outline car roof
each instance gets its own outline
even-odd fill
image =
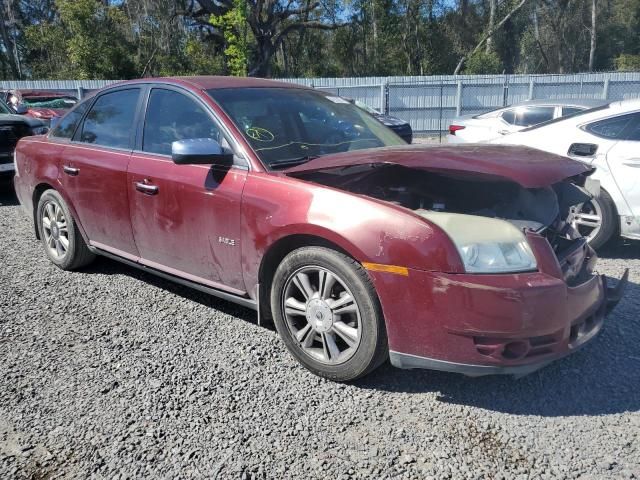
[[[202,90],[236,88],[299,88],[303,89],[310,88],[298,84],[259,78],[249,77],[213,76],[175,76],[171,77],[163,77],[145,78],[122,82],[120,82],[116,85],[121,85],[131,83],[166,83],[182,85],[188,85]]]
[[[510,107],[525,106],[547,105],[568,106],[575,106],[589,108],[593,108],[610,103],[610,101],[601,99],[578,99],[569,98],[565,99],[534,99],[512,104]]]

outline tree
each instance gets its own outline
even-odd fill
[[[246,0],[247,15],[246,20],[252,32],[255,43],[255,51],[249,75],[270,77],[272,66],[271,62],[278,49],[287,37],[295,32],[299,32],[309,29],[320,29],[327,30],[334,29],[340,26],[334,19],[323,18],[319,2],[307,2],[296,0]],[[191,9],[190,16],[202,25],[211,25],[209,21],[212,15],[220,17],[225,15],[235,7],[233,0],[197,0],[198,6]],[[219,30],[214,29],[209,33],[213,37],[224,40],[224,33]]]

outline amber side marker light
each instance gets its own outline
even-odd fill
[[[373,263],[363,262],[362,264],[365,269],[371,271],[383,272],[396,274],[404,276],[409,276],[408,268],[399,266]]]

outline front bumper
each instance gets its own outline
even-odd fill
[[[471,376],[499,374],[526,375],[578,350],[591,341],[601,330],[606,316],[620,299],[627,283],[628,271],[614,288],[609,287],[604,276],[593,275],[576,286],[569,286],[564,280],[542,272],[511,275],[482,275],[450,274],[410,270],[404,281],[388,273],[370,272],[379,294],[387,325],[391,363],[398,368],[423,368],[460,373]]]

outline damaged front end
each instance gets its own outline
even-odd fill
[[[572,224],[574,207],[590,200],[600,186],[589,179],[590,170],[546,184],[524,186],[516,181],[497,175],[469,171],[415,168],[389,162],[336,167],[287,173],[297,178],[390,203],[408,210],[444,230],[456,246],[465,266],[466,274],[415,272],[412,282],[393,293],[393,286],[380,294],[386,316],[420,318],[420,327],[402,327],[402,336],[411,329],[411,341],[399,338],[388,324],[392,364],[404,368],[427,368],[458,372],[474,376],[499,373],[524,375],[570,353],[585,344],[600,331],[604,318],[620,300],[627,281],[628,271],[613,289],[606,278],[595,273],[596,254]],[[442,302],[451,302],[461,311],[454,314],[442,307]],[[408,300],[397,309],[388,305],[401,295]],[[407,311],[407,305],[419,304],[421,295],[425,300],[421,306]]]

